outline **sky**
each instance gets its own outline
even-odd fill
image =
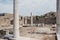
[[[33,15],[42,15],[46,13],[51,11],[55,12],[56,10],[56,0],[18,0],[19,9],[17,10],[19,10],[19,14],[23,16],[30,16],[30,13],[33,13]],[[0,0],[0,13],[13,13],[13,0]]]

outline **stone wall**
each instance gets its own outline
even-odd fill
[[[0,16],[0,27],[8,27],[12,25],[13,25],[13,14],[5,13],[4,16]],[[20,19],[20,24],[23,24],[23,22],[20,18],[19,21]]]

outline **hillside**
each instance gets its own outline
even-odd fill
[[[51,24],[56,24],[56,17],[55,12],[49,12],[45,14],[40,16],[36,16],[36,21],[39,21],[40,23]]]

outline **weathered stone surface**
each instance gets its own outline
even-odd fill
[[[13,25],[13,15],[11,14],[5,13],[4,16],[0,16],[0,27],[8,27],[12,25]],[[20,18],[19,21],[20,19],[20,24],[23,24],[23,22]]]
[[[40,29],[41,30],[41,27],[20,27],[20,36],[24,37],[35,38],[39,40],[55,40],[55,34],[52,35],[52,34],[41,33]],[[12,26],[13,24],[10,23],[13,22],[13,15],[12,14],[5,14],[4,16],[0,16],[0,28],[2,27],[3,28],[4,27],[8,28],[8,27],[14,27]],[[48,27],[48,26],[46,28],[48,27],[49,28],[49,30],[46,30],[46,32],[49,32],[49,31],[52,32],[53,30],[52,27]],[[20,19],[20,25],[23,24],[23,21]],[[8,30],[13,31],[13,29],[8,29]],[[51,28],[51,31],[50,31],[50,28]],[[54,31],[55,31],[55,28],[54,28]],[[44,31],[45,29],[43,31]]]

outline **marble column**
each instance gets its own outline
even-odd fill
[[[33,26],[33,17],[31,12],[31,26]]]
[[[57,0],[57,14],[56,12],[57,19],[56,17],[57,21],[56,19],[57,23],[57,27],[56,29],[57,31],[56,32],[57,36],[57,40],[60,40],[60,0]]]
[[[23,17],[23,26],[24,24],[24,15]]]
[[[26,16],[25,18],[25,25],[27,25],[27,20],[28,20]]]
[[[9,35],[9,31],[10,30],[6,29],[6,35]]]
[[[43,27],[45,27],[44,23],[42,23]]]
[[[16,40],[20,40],[19,37],[19,12],[18,8],[19,10],[18,5],[18,0],[13,0],[13,16],[14,22],[13,29],[14,39]]]

